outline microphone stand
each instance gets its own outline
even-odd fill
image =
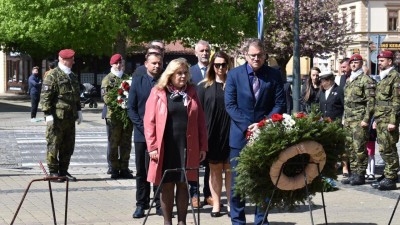
[[[156,196],[159,194],[161,187],[167,174],[172,173],[177,173],[179,172],[184,174],[184,179],[187,186],[187,189],[190,203],[191,209],[193,215],[194,223],[196,225],[200,225],[200,207],[197,208],[197,221],[196,218],[196,214],[194,210],[192,199],[190,198],[190,194],[189,185],[186,173],[187,170],[196,170],[197,172],[197,181],[199,184],[199,168],[186,167],[187,161],[187,150],[188,149],[184,148],[184,162],[181,168],[170,169],[166,169],[163,174],[160,184],[159,184],[155,194],[153,195]],[[143,225],[145,225],[151,210],[155,201],[154,197],[147,212],[146,216],[142,224]],[[199,196],[199,187],[197,190],[197,196]]]

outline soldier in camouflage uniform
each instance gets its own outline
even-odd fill
[[[374,115],[378,141],[380,154],[385,163],[384,176],[378,179],[378,181],[372,184],[373,187],[382,190],[397,190],[396,184],[398,177],[399,159],[396,144],[399,140],[399,123],[400,101],[400,77],[398,72],[393,68],[393,54],[389,51],[383,51],[378,56],[378,61],[380,72],[380,81],[377,85],[376,92],[376,98]]]
[[[59,61],[58,66],[49,73],[43,82],[41,94],[41,108],[44,113],[47,126],[46,132],[47,148],[47,163],[51,177],[63,176],[75,182],[76,178],[70,175],[68,171],[70,160],[74,150],[75,138],[75,120],[79,125],[82,121],[82,116],[79,93],[80,89],[78,77],[71,70],[74,60],[74,51],[70,49],[64,49],[59,52]]]
[[[342,180],[342,184],[360,185],[365,184],[365,175],[368,162],[368,157],[366,149],[366,145],[369,136],[368,131],[368,127],[373,113],[373,109],[375,102],[375,81],[367,75],[363,73],[362,67],[363,63],[361,55],[357,54],[354,54],[349,61],[352,71],[350,77],[346,83],[344,103],[344,128],[348,134],[346,138],[346,150],[350,159],[350,167],[352,172],[349,178]]]
[[[115,54],[110,58],[111,72],[102,79],[101,91],[104,101],[107,106],[106,122],[109,146],[109,152],[110,154],[109,159],[111,163],[111,178],[115,179],[120,178],[132,179],[133,177],[129,170],[129,162],[131,150],[132,139],[133,125],[127,117],[128,124],[125,128],[122,120],[113,118],[113,108],[111,107],[111,103],[118,100],[110,98],[108,94],[111,89],[118,89],[122,81],[131,79],[129,75],[123,73],[122,56],[119,54]]]

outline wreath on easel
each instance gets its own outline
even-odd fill
[[[270,207],[281,209],[287,208],[290,210],[294,209],[297,205],[306,201],[309,196],[305,196],[305,191],[304,170],[307,177],[307,182],[308,192],[311,198],[317,192],[321,192],[325,184],[323,179],[319,176],[318,166],[323,177],[329,179],[336,179],[336,165],[339,156],[343,153],[344,149],[343,145],[345,138],[345,133],[339,121],[333,121],[328,118],[323,118],[318,114],[312,113],[308,115],[301,113],[292,116],[285,114],[274,114],[269,118],[264,119],[257,124],[259,128],[256,132],[247,134],[248,142],[238,158],[238,164],[236,168],[238,175],[236,179],[235,193],[246,197],[252,202],[266,207],[266,200],[272,201]],[[274,197],[270,199],[272,193],[275,188]],[[276,189],[275,185],[278,178],[280,178]]]

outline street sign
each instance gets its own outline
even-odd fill
[[[370,35],[371,40],[372,40],[377,48],[380,48],[380,46],[383,42],[386,36],[387,35],[374,34],[372,35]]]
[[[377,60],[378,52],[377,50],[373,50],[372,52],[371,50],[370,57],[371,62],[375,63],[376,64],[377,64]]]
[[[263,40],[264,21],[264,14],[263,10],[264,6],[264,0],[260,0],[260,2],[258,4],[258,22],[257,26],[258,30],[258,39]]]

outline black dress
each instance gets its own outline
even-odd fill
[[[204,85],[199,86],[199,96],[203,106],[205,114],[207,126],[208,134],[208,147],[207,158],[210,163],[220,163],[228,161],[230,151],[229,142],[230,120],[229,114],[226,111],[224,101],[224,95],[223,84],[215,82],[209,87],[205,89]]]
[[[172,169],[181,168],[186,165],[184,156],[187,145],[186,132],[187,134],[187,124],[188,120],[187,109],[183,102],[183,97],[179,95],[172,99],[171,98],[171,92],[166,91],[168,113],[164,135],[164,147],[163,170],[163,174],[166,169]],[[170,173],[164,178],[164,182],[184,182],[184,175],[181,173]]]

